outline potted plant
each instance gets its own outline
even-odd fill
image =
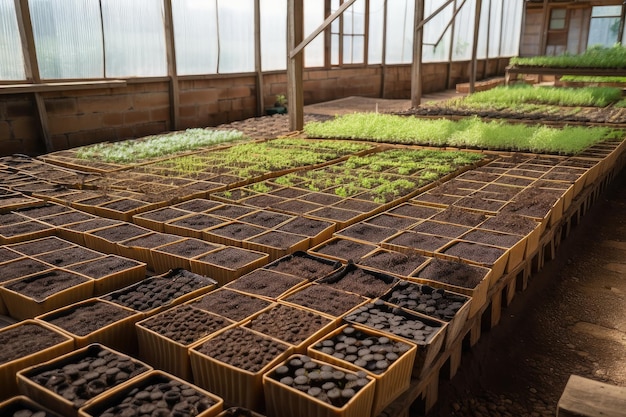
[[[287,106],[286,108],[287,101],[286,96],[282,94],[277,94],[279,95],[276,95],[274,106],[266,108],[266,115],[282,114],[286,114],[287,112]]]

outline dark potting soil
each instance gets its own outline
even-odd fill
[[[197,259],[197,260],[232,269],[237,269],[245,266],[266,256],[265,254],[231,246],[228,246],[224,248],[207,254]]]
[[[0,246],[0,263],[1,263],[17,259],[23,256],[22,255],[22,254],[16,252],[4,246]]]
[[[218,202],[206,199],[197,198],[199,199],[194,199],[181,203],[174,205],[173,207],[178,209],[185,210],[198,213],[213,209],[222,205],[223,203]]]
[[[4,225],[8,225],[20,223],[30,220],[27,217],[21,216],[15,213],[10,212],[8,213],[4,213],[0,214],[0,224]]]
[[[519,235],[507,234],[498,232],[483,230],[475,230],[463,236],[463,240],[501,247],[502,248],[510,248],[519,242],[524,237]]]
[[[515,233],[524,235],[528,234],[538,227],[538,223],[530,218],[511,213],[499,212],[494,216],[488,218],[485,222],[480,225],[480,229],[485,229],[511,233]]]
[[[100,207],[124,213],[126,213],[148,205],[146,202],[137,200],[129,199],[121,199],[112,202],[101,205]]]
[[[110,242],[119,242],[135,237],[149,233],[151,230],[129,223],[125,223],[118,225],[91,232],[89,233],[93,235],[106,240]]]
[[[196,230],[203,230],[212,227],[220,225],[227,222],[222,218],[202,213],[198,213],[185,217],[181,218],[177,220],[169,222],[170,225],[177,226],[184,228]]]
[[[335,204],[334,207],[349,210],[365,213],[371,212],[379,208],[380,204],[372,202],[359,199],[353,199],[349,198]],[[391,199],[385,200],[390,201]]]
[[[66,229],[78,232],[87,232],[101,228],[111,226],[119,225],[125,223],[118,220],[99,218],[95,219],[89,220],[65,226]]]
[[[267,194],[257,194],[244,200],[245,204],[256,207],[261,208],[273,207],[288,200],[285,198],[271,195]]]
[[[2,272],[0,275],[0,282],[6,282],[8,281],[44,271],[52,268],[50,265],[31,258],[23,258],[15,260],[6,263],[1,266]]]
[[[50,225],[33,220],[27,220],[26,222],[13,224],[5,226],[0,226],[0,236],[3,236],[9,238],[22,235],[27,235],[33,233],[40,232],[46,230],[53,230]]]
[[[288,345],[279,342],[269,337],[265,337],[246,328],[242,327],[236,327],[224,331],[195,348],[197,351],[222,362],[253,373],[257,373],[273,361],[277,357],[289,349]]]
[[[68,340],[68,338],[58,333],[37,324],[28,322],[30,323],[22,323],[12,328],[0,329],[0,346],[3,346],[0,350],[0,365],[44,350],[55,345]]]
[[[342,198],[338,196],[320,192],[312,192],[312,193],[304,195],[298,198],[301,200],[307,201],[318,204],[324,206],[328,206],[336,203],[342,200]]]
[[[467,232],[472,228],[448,223],[441,223],[433,221],[425,221],[415,226],[410,229],[411,231],[447,237],[450,238],[456,238]]]
[[[429,252],[433,252],[449,243],[451,240],[450,238],[408,231],[405,231],[385,243],[391,246],[397,246],[403,248],[408,248],[409,250],[413,250]]]
[[[200,255],[220,247],[220,246],[197,239],[191,238],[187,238],[178,242],[155,248],[156,251],[182,256],[190,258]]]
[[[341,271],[319,281],[321,283],[344,291],[361,295],[368,298],[376,298],[381,296],[391,288],[398,280],[398,278],[378,273],[368,271],[360,268],[356,268],[350,265],[345,273]]]
[[[66,212],[72,210],[72,209],[64,205],[57,204],[49,203],[44,205],[25,208],[16,211],[18,214],[29,217],[35,219],[55,214]]]
[[[280,304],[262,313],[245,325],[254,330],[282,341],[295,345],[299,345],[327,325],[331,323],[331,319],[322,316],[312,312],[297,308]]]
[[[365,223],[370,224],[382,227],[393,228],[399,230],[403,230],[407,229],[416,223],[418,220],[414,218],[403,217],[387,213],[383,213],[363,221]]]
[[[55,393],[73,404],[76,409],[80,408],[89,400],[147,371],[147,367],[141,363],[127,356],[118,354],[99,345],[92,345],[86,351],[78,353],[57,364],[53,362],[39,370],[36,368],[25,374],[28,379],[47,390]]]
[[[435,216],[431,219],[433,220],[461,225],[472,227],[478,226],[480,224],[487,218],[486,215],[461,209],[457,207],[450,207]]]
[[[133,268],[137,267],[140,263],[131,259],[121,257],[113,255],[107,255],[107,256],[94,260],[77,264],[66,268],[72,271],[87,276],[94,279],[98,279],[112,274],[117,273]]]
[[[290,256],[277,260],[266,267],[267,269],[288,274],[310,280],[314,280],[323,277],[340,267],[340,263],[313,256],[314,255],[300,254],[297,253]]]
[[[377,244],[389,237],[398,232],[398,229],[392,228],[381,227],[366,223],[357,223],[339,232],[338,235],[344,236],[358,240],[361,240]]]
[[[261,226],[265,228],[272,228],[277,226],[293,218],[294,217],[285,214],[272,212],[270,211],[261,210],[242,217],[238,220],[247,223]]]
[[[506,201],[500,201],[493,199],[488,199],[480,197],[476,195],[471,196],[462,198],[453,204],[458,207],[459,207],[472,209],[490,213],[496,213],[502,209],[506,203]]]
[[[542,218],[546,216],[563,193],[562,191],[531,188],[527,188],[517,196],[515,200],[504,207],[503,211],[538,218]]]
[[[191,304],[194,307],[220,315],[236,322],[242,321],[272,304],[269,301],[259,298],[226,289],[219,289],[193,301]]]
[[[296,199],[287,200],[278,204],[273,204],[271,207],[277,210],[297,214],[306,213],[314,210],[322,208],[324,206],[307,201]]]
[[[155,248],[162,245],[175,242],[183,239],[183,237],[177,235],[156,232],[145,235],[135,238],[133,238],[123,242],[124,246],[131,247],[145,248],[150,249]]]
[[[307,213],[313,216],[322,218],[327,219],[331,221],[335,221],[344,222],[352,219],[359,216],[362,213],[354,211],[341,209],[334,207],[324,207],[309,213]]]
[[[376,246],[346,239],[337,238],[328,242],[316,251],[318,253],[328,255],[339,259],[352,260],[357,261],[365,255],[374,250]]]
[[[16,292],[31,298],[38,302],[41,302],[50,296],[72,287],[89,281],[88,278],[69,272],[57,269],[44,272],[17,280],[6,284],[5,287]]]
[[[230,220],[234,220],[245,215],[257,210],[257,209],[251,207],[247,207],[229,204],[218,208],[208,211],[209,214],[226,218]]]
[[[333,223],[325,221],[299,216],[276,229],[278,230],[313,237],[332,226],[333,226]]]
[[[460,262],[434,258],[426,266],[415,274],[413,276],[464,288],[473,289],[484,279],[489,270]]]
[[[461,197],[457,196],[437,194],[437,192],[433,190],[426,192],[421,194],[415,197],[411,200],[416,203],[431,204],[439,206],[450,206],[460,199]]]
[[[358,305],[366,301],[366,299],[354,293],[349,293],[337,288],[326,285],[310,285],[284,298],[284,301],[302,306],[337,318]]]
[[[508,175],[503,175],[493,182],[496,184],[503,184],[516,186],[521,187],[526,187],[530,185],[534,182],[534,179],[530,178],[517,177]]]
[[[278,189],[280,190],[273,191],[269,194],[276,196],[289,199],[298,198],[309,193],[308,191],[301,189],[293,187],[287,187],[289,188]]]
[[[442,252],[448,255],[453,256],[486,265],[491,265],[503,255],[507,249],[503,249],[471,242],[457,242]]]
[[[229,223],[219,227],[211,229],[208,233],[214,235],[236,240],[241,241],[264,232],[267,229],[256,226],[238,222],[233,223]]]
[[[94,216],[78,211],[71,211],[54,215],[40,219],[40,221],[44,222],[53,226],[61,226],[70,224],[78,222],[86,221],[94,218]]]
[[[479,169],[474,169],[466,172],[456,177],[461,180],[473,181],[485,183],[493,182],[499,178],[499,175],[483,171]]]
[[[247,293],[275,299],[289,290],[306,281],[306,279],[262,268],[253,271],[233,281],[227,285],[227,288],[241,291]]]
[[[95,251],[79,246],[72,246],[66,248],[49,252],[34,257],[37,259],[58,267],[63,267],[78,263],[103,257],[103,253]]]
[[[191,212],[180,209],[172,207],[165,207],[161,208],[134,216],[142,219],[146,219],[164,223],[170,220],[190,214]]]
[[[44,320],[70,333],[81,337],[89,334],[130,316],[135,313],[109,303],[105,303],[98,300],[94,300],[76,306],[53,312],[46,316]]]
[[[416,253],[408,254],[392,251],[385,251],[381,250],[373,254],[362,259],[358,264],[366,267],[370,267],[382,271],[399,275],[408,276],[427,260],[428,258]]]
[[[150,330],[176,342],[186,346],[191,344],[234,323],[224,317],[196,308],[190,305],[181,305],[165,311],[156,315],[137,324],[139,326]]]
[[[272,230],[247,240],[248,242],[261,245],[267,248],[275,248],[283,250],[287,250],[297,244],[304,241],[308,242],[309,238],[305,236],[288,233],[275,230]]]

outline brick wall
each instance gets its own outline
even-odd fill
[[[46,107],[50,137],[55,151],[105,141],[112,141],[145,136],[171,130],[173,126],[170,113],[170,82],[163,79],[129,79],[125,87],[65,91],[41,93]],[[184,77],[179,78],[179,129],[212,126],[257,116],[260,111],[256,105],[256,76],[248,74]],[[379,97],[383,89],[385,98],[409,99],[411,88],[411,65],[394,65],[385,67],[375,66],[365,68],[307,69],[303,76],[305,105],[351,96]],[[21,153],[35,155],[45,152],[44,142],[39,131],[38,117],[32,94],[0,95],[0,156]],[[458,83],[469,81],[469,62],[453,63],[429,63],[423,65],[423,92],[427,93],[452,88]],[[286,72],[272,72],[263,75],[264,107],[274,105],[276,95],[287,94]],[[507,60],[491,60],[486,64],[480,61],[477,74],[502,75]],[[448,71],[451,83],[448,85]]]

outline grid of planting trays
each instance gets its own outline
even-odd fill
[[[0,313],[16,322],[0,330],[0,343],[6,347],[0,361],[0,410],[43,410],[52,416],[146,415],[375,416],[440,369],[441,358],[460,345],[474,320],[480,318],[501,278],[510,275],[541,249],[541,239],[556,227],[576,199],[610,172],[624,150],[620,141],[598,143],[573,156],[563,156],[434,149],[333,140],[282,139],[244,143],[238,135],[223,137],[192,130],[177,136],[144,138],[136,144],[105,144],[54,153],[38,159],[19,156],[0,158]],[[201,145],[186,145],[188,137],[202,138]],[[182,140],[179,148],[167,148],[174,137]]]

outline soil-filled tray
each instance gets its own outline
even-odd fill
[[[0,401],[18,393],[16,373],[20,370],[36,364],[41,363],[71,351],[74,349],[74,340],[64,333],[46,324],[32,320],[24,320],[0,329],[0,344],[2,348],[0,352],[0,385],[2,389],[0,393]]]
[[[480,225],[480,229],[497,231],[507,233],[511,233],[526,236],[527,241],[526,252],[527,257],[532,256],[538,248],[541,235],[541,229],[539,223],[532,219],[524,216],[505,212],[500,212],[494,216],[490,217]]]
[[[269,259],[269,254],[237,247],[227,246],[205,254],[198,256],[190,260],[191,271],[214,278],[220,286],[222,286],[247,273],[266,264]]]
[[[383,227],[363,222],[361,222],[335,233],[335,236],[345,237],[366,243],[378,244],[398,232],[399,229],[387,227]]]
[[[381,300],[377,300],[355,309],[346,315],[345,321],[352,324],[364,326],[405,339],[419,346],[414,363],[413,375],[422,376],[431,366],[442,348],[447,331],[447,323],[388,304]]]
[[[77,416],[79,408],[84,406],[122,384],[152,369],[144,363],[99,344],[93,344],[78,350],[64,355],[41,364],[30,367],[19,372],[17,376],[19,389],[23,394],[54,411],[66,417]]]
[[[563,191],[559,190],[551,190],[529,187],[519,194],[515,199],[503,208],[504,212],[517,214],[529,217],[541,223],[542,225],[542,232],[549,225],[554,225],[562,218],[563,210]]]
[[[151,230],[131,223],[124,223],[117,225],[103,228],[85,233],[84,237],[85,245],[90,248],[101,252],[119,254],[119,251],[117,247],[118,243],[129,239],[145,235],[152,232]]]
[[[375,381],[363,371],[353,371],[317,360],[305,355],[294,355],[265,374],[263,378],[263,384],[268,415],[279,417],[305,416],[326,417],[334,416],[341,417],[371,417],[375,391]]]
[[[222,245],[206,242],[202,240],[193,238],[184,238],[184,239],[170,243],[151,249],[151,253],[155,272],[160,273],[164,273],[172,269],[179,268],[191,270],[190,259],[205,254],[223,247]]]
[[[274,260],[297,251],[303,251],[308,249],[310,245],[310,238],[306,236],[274,230],[270,230],[266,232],[243,241],[243,247],[247,249],[268,253],[270,262]]]
[[[187,304],[200,309],[214,313],[227,318],[235,322],[240,323],[249,319],[272,304],[269,300],[223,288],[217,290],[203,296],[190,301]]]
[[[488,218],[486,215],[482,213],[475,212],[452,206],[444,210],[438,214],[432,217],[432,220],[464,226],[471,227],[475,227],[479,225]]]
[[[315,219],[303,216],[298,216],[277,227],[276,230],[302,235],[310,237],[310,245],[312,246],[317,245],[330,238],[336,229],[336,224],[330,221]]]
[[[0,402],[0,415],[11,417],[27,416],[46,417],[63,417],[56,413],[55,413],[39,404],[35,402],[31,399],[25,396],[20,396],[12,397],[4,402]]]
[[[94,296],[99,296],[107,293],[133,284],[145,278],[146,274],[146,264],[135,260],[115,255],[108,255],[104,257],[79,263],[65,267],[69,270],[94,279]]]
[[[303,285],[308,282],[306,279],[283,273],[262,268],[259,268],[243,276],[236,279],[225,286],[225,288],[234,290],[255,296],[265,298],[274,301],[283,295]]]
[[[336,328],[337,320],[315,312],[279,303],[270,308],[265,310],[260,314],[251,319],[244,326],[293,346],[296,353],[304,353],[308,345]]]
[[[475,229],[461,237],[462,241],[474,242],[497,247],[507,249],[508,255],[505,271],[509,272],[516,268],[525,259],[527,244],[526,237],[516,234],[505,233],[480,229]]]
[[[263,374],[278,363],[286,359],[294,351],[291,346],[244,327],[232,327],[222,331],[206,340],[198,343],[189,350],[194,381],[199,386],[222,397],[226,403],[259,411],[264,410],[263,383]]]
[[[34,255],[34,258],[60,268],[65,268],[78,263],[90,260],[94,260],[105,256],[104,253],[74,245],[73,246],[51,251],[38,255]]]
[[[245,223],[251,224],[268,228],[274,228],[278,227],[288,221],[295,219],[295,216],[285,214],[271,211],[267,210],[259,210],[239,218],[239,220]]]
[[[382,410],[407,389],[410,383],[412,370],[417,348],[415,344],[409,343],[396,337],[381,333],[365,327],[348,325],[344,325],[308,348],[307,353],[311,357],[332,364],[357,371],[366,371],[370,377],[376,380],[374,400],[372,411],[372,416],[378,416]]]
[[[448,223],[444,223],[433,221],[426,220],[410,228],[411,231],[416,232],[432,235],[434,235],[451,238],[457,238],[473,229],[469,227]]]
[[[154,232],[149,234],[134,238],[118,243],[118,249],[121,256],[137,260],[146,264],[149,269],[154,270],[154,263],[151,250],[159,246],[180,241],[185,238],[175,235],[158,232]]]
[[[84,347],[92,343],[100,343],[115,349],[129,353],[133,353],[136,349],[136,338],[134,328],[134,323],[141,319],[142,315],[130,309],[112,303],[97,299],[91,299],[72,304],[37,317],[37,320],[47,323],[73,337],[77,348]]]
[[[163,207],[155,210],[133,215],[132,221],[136,224],[140,226],[160,232],[164,232],[164,223],[192,214],[190,212],[179,208],[169,207]]]
[[[364,269],[357,266],[350,262],[347,266],[324,278],[319,279],[315,282],[348,292],[357,294],[371,299],[380,297],[388,291],[398,280],[396,277],[378,272]]]
[[[0,276],[0,283],[4,284],[15,279],[18,279],[30,275],[53,269],[51,265],[30,257],[22,257],[3,263],[0,267],[2,269],[2,273]]]
[[[182,236],[191,237],[201,239],[203,238],[205,230],[223,225],[227,223],[226,219],[204,213],[195,213],[169,221],[163,225],[163,230],[164,232]]]
[[[407,277],[430,258],[424,256],[417,253],[403,253],[390,250],[378,249],[360,260],[357,265],[389,274]]]
[[[21,320],[34,317],[78,301],[84,300],[93,296],[94,281],[87,277],[60,269],[53,269],[12,281],[0,287],[0,293],[5,303],[11,317]]]
[[[28,220],[20,223],[5,225],[0,225],[0,244],[4,245],[14,243],[35,239],[54,234],[54,227],[42,222],[35,220]]]
[[[390,304],[423,314],[448,323],[448,327],[446,339],[446,347],[450,346],[456,339],[468,319],[471,303],[471,297],[442,289],[438,289],[424,284],[420,284],[402,280],[396,283],[381,299]]]
[[[191,345],[225,328],[234,324],[234,322],[226,318],[194,307],[190,305],[179,305],[156,315],[136,323],[139,351],[139,357],[156,368],[166,371],[187,380],[191,380],[192,376],[188,350]]]
[[[381,246],[386,249],[407,253],[415,252],[425,256],[432,256],[440,249],[444,247],[451,242],[451,238],[423,233],[408,231],[401,231],[382,242]]]
[[[0,246],[0,264],[10,261],[18,259],[24,256],[24,254],[23,254],[11,249],[10,247],[4,246]]]
[[[92,417],[110,415],[139,415],[139,410],[152,410],[153,415],[177,415],[203,417],[214,417],[223,410],[223,400],[217,396],[172,375],[156,370],[143,374],[132,381],[99,398],[79,411],[79,417]]]
[[[504,273],[508,262],[509,253],[506,249],[494,246],[460,240],[453,242],[445,248],[439,251],[438,256],[444,257],[451,260],[458,260],[469,263],[474,265],[486,267],[492,269],[491,279],[489,285],[492,286],[501,278]]]
[[[56,227],[57,235],[62,238],[83,246],[85,246],[85,233],[105,227],[125,224],[119,220],[107,219],[97,217],[93,219],[74,223],[62,226],[63,227]]]
[[[361,258],[377,249],[377,246],[345,238],[335,237],[321,244],[310,249],[311,254],[322,256],[342,262],[346,262],[351,261],[358,262]]]
[[[95,216],[72,209],[71,211],[66,212],[40,218],[40,221],[55,227],[60,227],[78,222],[90,220],[95,218]]]
[[[261,234],[268,230],[267,228],[241,222],[228,222],[228,223],[216,226],[205,231],[203,235],[205,240],[221,244],[242,247],[244,239],[245,240]]]
[[[408,217],[401,216],[392,214],[389,212],[384,212],[382,213],[367,219],[363,220],[363,223],[369,224],[377,226],[389,228],[393,228],[399,230],[407,230],[413,225],[420,221],[420,220]]]
[[[219,207],[223,205],[222,203],[202,198],[196,198],[177,204],[171,207],[178,209],[198,213],[208,211]]]
[[[170,307],[177,305],[211,291],[216,287],[216,280],[181,269],[174,269],[162,275],[147,278],[140,282],[100,297],[101,299],[121,305],[141,313],[145,316],[150,316]]]
[[[331,286],[313,283],[304,287],[300,287],[278,299],[286,304],[292,305],[298,307],[303,307],[333,317],[338,318],[342,316],[353,308],[366,302],[368,299],[358,294],[345,291]]]
[[[472,297],[469,316],[472,317],[477,313],[485,306],[492,273],[491,269],[451,260],[433,258],[409,278],[413,281],[424,284],[430,285],[437,288],[441,288]]]
[[[273,262],[267,265],[265,269],[292,275],[311,281],[321,278],[331,273],[341,267],[340,262],[317,256],[302,251],[298,251],[290,255],[288,255]]]

